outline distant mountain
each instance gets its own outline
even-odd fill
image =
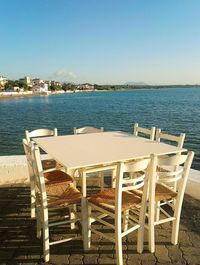
[[[144,86],[149,84],[142,82],[141,82],[126,82],[125,85],[130,86]]]

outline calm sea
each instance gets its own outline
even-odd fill
[[[196,88],[178,88],[176,89],[120,91],[112,92],[102,92],[80,93],[58,95],[31,97],[17,98],[0,100],[0,155],[10,155],[23,154],[23,150],[21,142],[26,129],[31,130],[39,128],[52,128],[57,127],[59,135],[69,134],[73,134],[73,127],[79,127],[87,125],[98,127],[104,127],[106,131],[113,130],[122,130],[127,132],[131,132],[133,123],[138,122],[141,126],[148,127],[154,126],[162,128],[163,132],[174,134],[186,133],[185,147],[196,152],[195,159],[193,164],[193,168],[200,169],[200,89]]]

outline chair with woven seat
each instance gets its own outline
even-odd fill
[[[35,182],[36,206],[37,232],[37,237],[40,238],[43,234],[43,253],[45,262],[48,262],[50,257],[50,246],[56,244],[62,243],[74,239],[79,239],[83,236],[71,235],[64,239],[59,240],[50,242],[49,235],[49,228],[59,225],[75,223],[81,219],[78,215],[78,213],[74,212],[75,218],[69,218],[65,220],[58,221],[57,219],[52,221],[49,218],[49,209],[67,209],[71,212],[75,206],[80,205],[81,203],[82,194],[74,187],[72,182],[68,183],[68,185],[63,185],[62,181],[58,183],[54,181],[50,181],[48,176],[48,180],[45,184],[45,176],[43,172],[39,149],[36,145],[33,145],[33,150],[32,154],[33,162],[33,166]],[[66,213],[62,217],[66,218]],[[47,173],[51,175],[51,172]],[[60,177],[63,178],[63,176]]]
[[[133,129],[133,134],[136,136],[138,136],[139,133],[141,136],[145,136],[144,135],[148,137],[149,137],[149,139],[153,141],[155,136],[155,127],[150,128],[152,129],[148,129],[141,127],[139,127],[138,123],[135,123]]]
[[[31,140],[34,140],[34,138],[41,137],[46,137],[57,136],[58,134],[57,128],[53,128],[55,129],[38,129],[31,131],[26,130],[25,133],[25,137],[28,143],[30,143]],[[48,171],[56,169],[58,167],[59,167],[54,159],[48,158],[44,158],[46,159],[42,159],[42,165],[44,170]]]
[[[75,135],[82,134],[99,133],[103,132],[104,130],[104,128],[103,127],[99,128],[97,128],[89,126],[85,126],[85,127],[78,128],[74,127],[74,133]],[[92,181],[96,183],[97,178],[99,182],[98,184],[101,190],[101,192],[104,188],[104,176],[102,171],[97,172],[98,170],[96,172],[94,171],[93,170],[93,174],[87,174],[87,178],[88,178]],[[76,180],[80,181],[81,178],[78,176],[77,175]],[[78,175],[82,174],[80,173],[82,172],[78,172]],[[95,175],[98,174],[98,176]]]
[[[175,146],[180,147],[178,148],[183,148],[183,146],[185,138],[185,133],[181,133],[181,134],[177,136],[169,134],[163,133],[162,133],[160,128],[159,127],[156,131],[156,141],[158,142],[165,141],[166,143],[175,144]],[[176,192],[177,184],[176,182],[172,182],[174,183],[169,183],[166,185],[170,185]],[[169,170],[165,167],[158,167],[158,170],[162,172],[166,172]],[[157,221],[159,218],[159,212],[158,210],[156,214],[157,216]],[[164,157],[168,157],[167,155]],[[156,208],[159,209],[159,207]],[[177,167],[176,170],[178,169]]]
[[[22,143],[23,143],[24,150],[26,157],[29,175],[30,182],[31,202],[31,218],[35,218],[35,180],[32,162],[32,155],[31,151],[33,147],[33,143],[28,143],[26,139],[23,139]],[[46,185],[56,183],[62,183],[62,185],[66,185],[67,186],[68,184],[73,182],[73,178],[64,172],[59,170],[52,170],[48,172],[49,171],[45,172],[43,169],[44,175],[44,177]]]
[[[111,188],[104,191],[96,194],[92,196],[88,199],[88,215],[89,219],[88,224],[88,236],[89,240],[88,244],[88,248],[90,247],[91,233],[92,232],[105,238],[114,243],[115,243],[116,255],[116,265],[123,265],[122,238],[132,232],[138,229],[144,222],[145,217],[144,213],[146,209],[147,182],[145,175],[139,175],[139,177],[132,178],[123,174],[126,172],[130,172],[134,173],[144,171],[146,171],[148,167],[150,159],[144,159],[139,161],[135,161],[131,163],[120,163],[118,166],[117,175],[116,188]],[[94,228],[92,224],[92,220],[94,220],[105,226],[105,227],[110,229],[114,232],[114,236],[109,236],[103,231]],[[141,197],[131,192],[132,190],[137,189],[144,186],[143,196]],[[138,249],[142,248],[140,245],[142,241],[138,236]],[[124,223],[126,223],[126,229],[124,229]],[[97,216],[96,211],[100,214]]]
[[[181,211],[184,194],[189,173],[194,156],[194,152],[188,152],[187,155],[178,154],[167,157],[158,157],[155,155],[151,155],[151,164],[149,174],[149,185],[147,213],[148,217],[148,232],[149,248],[150,252],[155,252],[155,226],[161,224],[168,222],[172,222],[172,230],[171,243],[175,245],[178,243],[178,238],[180,218]],[[176,182],[178,183],[176,191],[165,184]],[[162,215],[159,215],[159,220],[157,220],[157,216],[155,214],[155,205],[159,207],[159,211],[161,211]],[[144,227],[143,225],[139,230],[138,236],[140,236],[143,240]],[[167,171],[161,172],[158,168],[165,166],[171,169]],[[166,208],[166,204],[170,206],[171,210],[169,214]],[[178,166],[183,165],[182,168]],[[143,244],[139,245],[143,247]],[[170,201],[173,200],[173,203]],[[139,250],[142,251],[143,249]]]
[[[184,143],[185,137],[185,133],[182,133],[178,136],[173,135],[164,133],[162,133],[160,128],[157,128],[156,131],[156,141],[159,142],[162,140],[167,141],[169,141],[171,143],[173,142],[178,147],[182,148]]]
[[[83,134],[94,133],[103,132],[104,130],[104,128],[103,127],[99,128],[91,127],[92,126],[88,126],[79,128],[74,127],[74,134]]]

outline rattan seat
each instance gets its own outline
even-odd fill
[[[166,185],[161,183],[157,183],[156,185],[155,194],[155,201],[158,201],[169,200],[173,198],[177,197],[177,192],[176,192],[170,188]]]
[[[51,208],[56,208],[65,207],[74,204],[80,204],[82,195],[80,191],[74,187],[70,185],[63,185],[63,183],[58,183],[56,184],[50,185],[46,185],[47,198],[48,202],[48,207]]]
[[[48,170],[49,169],[56,168],[56,164],[57,165],[55,160],[53,159],[44,159],[46,160],[42,160],[42,164],[43,170]]]
[[[156,183],[155,196],[155,200],[158,201],[169,200],[176,197],[177,196],[177,192],[176,192],[170,188],[166,185],[161,183]],[[143,189],[142,188],[137,190],[131,191],[135,194],[140,197],[142,197],[143,193]]]
[[[54,171],[45,172],[44,174],[45,184],[48,185],[59,183],[65,184],[67,185],[73,182],[73,178],[71,176],[64,172],[59,170],[52,170]]]
[[[94,204],[106,210],[113,212],[115,212],[115,188],[111,188],[104,191],[98,193],[92,196],[88,199],[89,202]],[[140,203],[141,203],[141,197],[140,197],[133,193],[129,192],[122,192],[122,212],[128,209],[132,208]]]

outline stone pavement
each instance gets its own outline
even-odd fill
[[[36,225],[35,220],[30,219],[30,195],[28,187],[10,187],[6,188],[0,187],[0,264],[14,265],[17,264],[29,265],[36,264],[45,264],[42,259],[42,245],[40,240],[36,239]],[[162,265],[200,264],[200,201],[195,200],[188,196],[185,196],[182,213],[179,237],[179,244],[176,246],[171,245],[170,240],[171,225],[167,224],[157,227],[156,232],[156,250],[155,254],[148,253],[146,237],[145,242],[145,250],[143,254],[137,254],[136,249],[136,234],[134,232],[124,239],[123,244],[123,249],[124,265],[149,265],[157,264]],[[72,241],[57,245],[51,247],[51,255],[49,264],[54,264],[58,265],[71,264],[77,265],[84,264],[115,264],[115,255],[114,244],[93,234],[91,250],[87,253],[83,253],[82,241]],[[65,235],[67,229],[64,226],[53,229],[53,237]],[[105,234],[110,231],[104,230]]]

